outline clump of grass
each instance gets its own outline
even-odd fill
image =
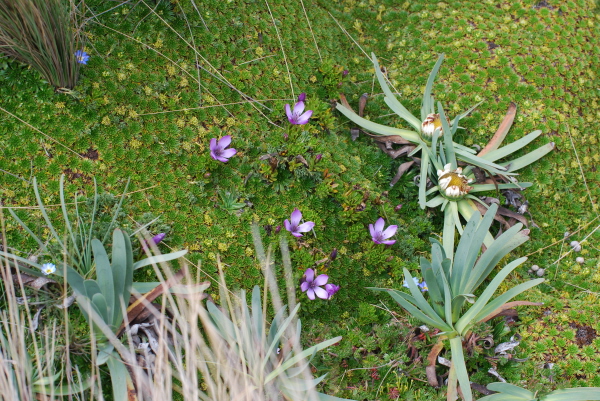
[[[0,50],[9,56],[32,67],[40,73],[48,82],[59,90],[69,90],[74,88],[78,79],[79,65],[76,58],[75,53],[81,46],[81,25],[79,21],[77,8],[73,0],[1,0],[0,5]]]

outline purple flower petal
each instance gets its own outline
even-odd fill
[[[323,299],[327,299],[329,296],[326,290],[320,287],[316,287],[314,288],[314,292],[319,298]],[[310,298],[313,299],[315,298]]]
[[[381,232],[382,232],[385,224],[384,219],[380,217],[376,222],[374,226],[375,231],[376,233]]]
[[[314,289],[310,288],[309,288],[307,292],[307,295],[310,300],[314,300],[315,298],[315,293]],[[320,290],[320,287],[316,287],[319,288]]]
[[[397,241],[395,240],[384,240],[386,241],[377,242],[380,244],[391,245],[395,243]]]
[[[286,114],[288,119],[290,123],[294,124],[292,110],[291,112],[290,104],[286,104],[285,107]]]
[[[296,231],[290,231],[291,234],[296,237],[302,237],[303,235]]]
[[[312,282],[314,279],[314,273],[315,273],[313,269],[309,268],[305,271],[304,276],[305,277],[307,282]]]
[[[298,101],[300,102],[304,102],[306,98],[306,93],[301,93],[298,97]]]
[[[300,101],[296,103],[293,110],[293,114],[295,117],[301,115],[305,108],[305,106],[304,102]]]
[[[299,223],[302,218],[302,213],[298,210],[300,209],[295,208],[291,215],[291,218],[290,218],[292,226],[298,226]]]
[[[304,223],[301,225],[297,227],[297,231],[302,232],[309,232],[314,227],[315,223],[311,221]]]
[[[231,135],[227,135],[223,137],[218,141],[218,146],[222,149],[223,149],[230,145],[232,139]]]
[[[376,233],[375,234],[375,230],[373,224],[369,224],[369,228],[371,236],[374,238]]]
[[[210,150],[213,151],[217,149],[217,142],[216,138],[211,138],[210,143]]]
[[[237,153],[237,150],[233,148],[222,150],[221,157],[228,158],[232,157],[233,156]]]
[[[309,120],[312,115],[313,111],[312,110],[308,110],[308,111],[301,115],[296,119],[296,124],[298,125],[302,125],[307,124]]]
[[[303,282],[302,282],[300,287],[302,292],[304,292],[308,290],[310,283],[307,281]]]
[[[291,231],[291,226],[290,222],[286,219],[284,222],[284,226],[286,230]]]
[[[398,225],[390,225],[382,234],[383,239],[386,239],[392,237],[396,232],[398,227],[396,226]]]
[[[326,284],[329,278],[328,275],[322,274],[318,276],[317,276],[315,280],[313,281],[314,283],[314,285],[321,286]]]

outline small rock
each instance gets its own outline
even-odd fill
[[[540,270],[536,270],[538,271],[536,272],[539,277],[542,277],[544,274],[545,273],[545,269],[538,269]]]
[[[583,257],[577,257],[576,260],[577,263],[582,264],[586,261],[585,260]]]
[[[538,265],[533,265],[531,268],[532,271],[538,271],[540,269]]]
[[[577,241],[572,241],[570,244],[570,245],[576,253],[581,251],[581,246],[579,242]]]

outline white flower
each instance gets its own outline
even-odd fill
[[[43,274],[46,275],[53,274],[56,270],[56,266],[52,263],[46,263],[44,264],[43,264],[41,269]]]
[[[437,170],[438,180],[438,184],[440,191],[444,193],[449,198],[461,198],[474,188],[468,185],[473,181],[462,174],[462,168],[458,167],[455,171],[450,170],[451,164],[446,164],[443,170]]]
[[[439,129],[440,135],[442,134],[442,127],[441,120],[439,114],[429,114],[422,123],[422,127],[421,131],[424,139],[430,140],[437,129]]]

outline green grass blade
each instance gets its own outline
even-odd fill
[[[167,254],[155,255],[150,257],[134,263],[133,268],[135,270],[149,265],[158,264],[166,262],[180,258],[188,252],[187,250],[183,250],[174,252]]]
[[[342,105],[338,103],[336,109],[343,114],[349,119],[366,130],[379,135],[387,136],[398,135],[407,140],[415,144],[419,142],[420,138],[418,132],[390,127],[372,122],[361,117],[356,114]]]
[[[14,209],[10,208],[8,209],[11,215],[28,234],[37,242],[39,247],[41,251],[45,251],[46,250],[46,246],[42,240],[30,230],[28,226],[23,222],[13,210]]]
[[[66,249],[66,248],[61,239],[58,235],[53,226],[50,220],[43,203],[37,186],[37,181],[35,177],[33,179],[33,187],[36,198],[40,212],[41,212],[44,219],[55,240],[56,240],[58,244],[61,249]]]
[[[261,298],[260,288],[258,286],[254,286],[252,294],[252,316],[251,318],[255,333],[256,333],[256,338],[263,339],[264,335],[263,330],[263,320],[264,318],[262,313]]]
[[[93,239],[91,244],[96,268],[96,275],[99,287],[106,300],[107,306],[109,310],[108,319],[105,323],[110,324],[113,320],[115,305],[115,285],[110,262],[107,254],[102,243],[97,239]]]
[[[420,177],[418,194],[419,202],[419,206],[424,210],[427,202],[426,199],[426,192],[427,178],[429,166],[429,156],[427,152],[422,152],[421,164],[420,169]]]
[[[478,322],[484,319],[497,309],[521,293],[527,290],[536,286],[545,281],[543,278],[537,278],[539,279],[530,280],[524,283],[518,285],[505,292],[496,298],[488,304],[477,315],[474,319],[474,322]]]
[[[426,204],[425,205],[430,208],[435,208],[441,205],[446,199],[441,195],[439,195],[435,197],[426,202]]]
[[[485,307],[497,289],[508,275],[516,268],[526,261],[527,257],[522,257],[510,263],[501,270],[487,286],[475,303],[459,320],[456,324],[456,329],[461,335],[465,333],[465,329],[475,322],[475,318]]]
[[[526,188],[531,187],[532,183],[525,182],[521,182],[517,184],[508,183],[504,184],[496,184],[498,185],[490,184],[474,184],[472,190],[468,193],[474,193],[488,191],[494,191],[497,189],[515,189]]]
[[[452,205],[455,205],[455,202],[449,202],[444,212],[444,217],[443,238],[442,236],[443,244],[443,248],[446,255],[451,261],[454,256],[454,246],[455,220],[454,214],[451,209],[452,209]]]
[[[456,125],[457,125],[459,121],[463,118],[467,116],[481,104],[484,102],[482,101],[479,102],[470,108],[466,111],[457,116],[456,116],[454,120],[452,120],[451,124]]]
[[[550,152],[555,149],[555,143],[551,142],[531,152],[526,155],[519,158],[503,164],[508,172],[513,172],[525,167],[534,162],[538,160]]]
[[[524,147],[530,143],[538,137],[543,132],[540,130],[536,130],[516,141],[499,149],[490,152],[480,157],[490,161],[495,161],[500,159],[511,154]]]
[[[449,340],[451,347],[452,363],[456,371],[456,375],[458,379],[458,382],[462,391],[464,401],[472,401],[472,395],[469,377],[465,363],[462,345],[462,339],[459,335]]]
[[[75,256],[81,261],[82,256],[78,246],[76,246],[77,243],[68,214],[66,207],[64,192],[64,174],[62,174],[60,178],[59,187],[59,192],[61,208],[64,220],[65,220],[65,225],[70,237],[71,243],[72,241],[74,251],[77,255]]]
[[[421,111],[421,121],[424,121],[428,114],[434,114],[434,107],[431,94],[434,81],[438,73],[444,58],[444,54],[440,54],[437,61],[428,78],[425,89],[422,102]]]
[[[542,401],[595,401],[600,400],[600,387],[585,387],[581,388],[574,388],[562,389],[556,390],[548,394],[542,398]]]
[[[432,306],[438,315],[443,316],[443,308],[441,307],[444,303],[443,295],[438,284],[439,276],[441,272],[441,268],[437,268],[435,272],[430,261],[425,258],[421,257],[420,262],[421,272],[423,279],[427,284],[429,296],[431,300]]]
[[[506,168],[501,164],[497,164],[477,156],[467,151],[460,149],[455,149],[458,159],[470,164],[477,166],[481,168],[489,171],[496,174],[502,174],[506,175]]]
[[[535,398],[534,394],[530,391],[514,385],[507,383],[498,382],[494,383],[491,383],[486,386],[490,390],[505,394],[511,395],[517,397],[519,397],[524,400],[531,400]]]
[[[521,230],[522,224],[519,223],[512,227],[495,240],[481,256],[477,262],[467,285],[473,292],[477,289],[503,257],[514,249],[528,240],[528,236],[529,230]]]
[[[130,290],[128,288],[126,292],[128,269],[133,267],[128,265],[128,258],[127,245],[125,241],[125,236],[121,230],[117,229],[113,233],[112,256],[111,268],[114,285],[114,303],[115,307],[113,319],[110,323],[115,327],[117,327],[121,324],[123,317],[123,306],[126,310],[129,299],[128,294]]]
[[[426,324],[444,331],[451,331],[452,329],[444,321],[436,320],[430,318],[413,304],[414,298],[400,291],[392,289],[386,289],[380,288],[368,287],[366,288],[375,291],[385,291],[403,308],[412,316]]]
[[[464,279],[472,269],[472,265],[468,262],[472,263],[478,254],[479,247],[483,239],[476,236],[478,226],[481,221],[481,216],[478,211],[472,213],[465,227],[456,249],[453,264],[453,270],[450,279],[451,286],[455,294],[459,294],[463,293],[462,284]],[[475,258],[471,255],[475,252]],[[473,250],[474,246],[477,249]]]
[[[128,400],[127,379],[129,375],[127,369],[117,353],[113,352],[110,358],[108,358],[107,363],[110,375],[114,399],[115,400],[119,400],[121,401]]]
[[[263,384],[267,384],[287,369],[300,362],[309,356],[340,341],[343,337],[339,336],[334,338],[327,340],[316,345],[303,351],[289,359],[275,369],[268,375],[266,377]]]
[[[441,102],[438,102],[438,111],[442,125],[443,135],[443,139],[444,147],[446,158],[446,164],[449,163],[451,164],[451,170],[455,170],[457,167],[457,161],[452,139],[452,132],[449,125],[444,112]]]
[[[123,192],[115,209],[111,222],[106,230],[106,232],[104,237],[101,243],[105,244],[109,237],[111,232],[115,225],[125,197],[126,196],[128,187],[130,182],[130,178],[129,178],[126,184]]]
[[[415,284],[411,275],[409,271],[405,267],[403,270],[405,279],[415,303],[415,306],[431,319],[437,322],[436,328],[445,324],[443,318],[439,316],[424,297],[419,287]]]
[[[396,97],[390,89],[386,82],[374,53],[372,53],[372,61],[374,65],[374,69],[378,80],[381,87],[386,96],[384,100],[393,111],[415,128],[416,131],[419,132],[421,128],[421,124],[422,122],[413,115],[398,101]]]

